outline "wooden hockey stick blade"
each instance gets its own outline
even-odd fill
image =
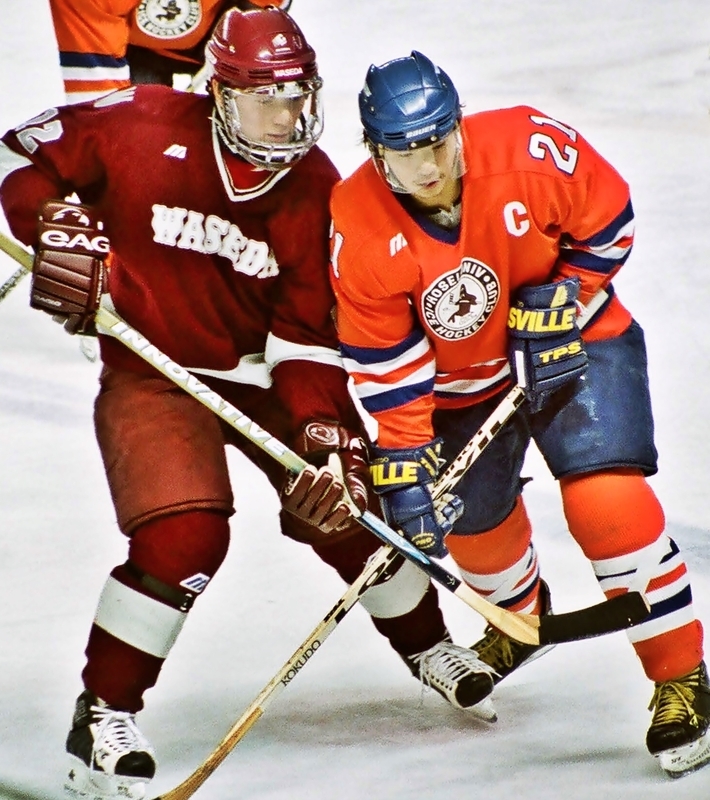
[[[564,643],[603,635],[623,630],[638,624],[650,615],[650,606],[644,595],[636,590],[618,596],[589,607],[562,614],[551,614],[540,617],[539,637],[541,645]]]

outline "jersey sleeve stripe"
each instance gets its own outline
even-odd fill
[[[594,248],[606,246],[610,242],[616,241],[625,236],[629,236],[633,237],[634,225],[634,214],[631,201],[628,201],[627,204],[620,214],[602,230],[592,236],[578,242],[579,245]]]
[[[345,357],[344,364],[349,373],[358,376],[360,380],[394,384],[398,382],[402,375],[409,374],[419,370],[423,364],[431,364],[432,375],[434,371],[434,361],[432,352],[428,342],[424,341],[412,349],[395,359],[374,363],[364,364],[354,359]]]
[[[630,254],[630,246],[625,254],[614,257],[614,252],[608,252],[601,256],[581,250],[565,250],[560,253],[560,261],[570,266],[604,275],[615,272],[618,268],[624,264]]]
[[[429,346],[421,329],[417,329],[396,345],[385,348],[378,348],[358,347],[341,343],[341,350],[346,361],[350,360],[358,365],[361,370],[372,364],[375,372],[389,371],[390,367],[386,366],[384,370],[377,369],[377,365],[395,365],[400,366],[408,360],[419,357]]]
[[[607,275],[616,272],[626,261],[631,253],[633,242],[632,237],[623,237],[606,245],[592,248],[584,248],[575,242],[567,243],[560,251],[560,261],[566,264],[600,274]]]
[[[85,68],[128,69],[128,63],[126,57],[115,57],[108,55],[92,53],[69,52],[64,51],[59,53],[60,66],[64,68]]]
[[[436,379],[434,392],[436,397],[444,399],[472,398],[483,393],[489,394],[493,388],[508,381],[510,376],[510,365],[506,362],[494,375],[484,378],[468,378],[460,377],[453,379],[439,375]]]
[[[89,53],[65,52],[60,52],[60,65],[67,101],[71,104],[93,100],[118,89],[123,89],[130,85],[130,72],[127,60],[106,55]]]
[[[623,211],[608,225],[603,230],[584,240],[576,240],[569,237],[561,243],[559,260],[569,265],[604,275],[615,272],[628,259],[633,245],[634,233],[634,218],[630,200]]]
[[[396,408],[430,394],[433,390],[435,374],[435,363],[432,347],[421,330],[416,330],[401,342],[389,348],[365,348],[341,345],[346,369],[353,378],[356,393],[366,410],[371,413]]]
[[[433,361],[429,359],[416,370],[409,370],[399,373],[399,376],[387,376],[387,380],[379,380],[358,372],[351,372],[358,396],[362,398],[368,398],[391,390],[429,381],[433,387],[435,372]]]
[[[99,69],[89,68],[62,68],[62,77],[65,82],[71,82],[75,84],[82,84],[86,87],[106,85],[114,85],[121,84],[121,88],[130,82],[130,76],[128,68],[124,68],[109,69],[103,68]]]
[[[368,413],[373,414],[400,407],[430,395],[433,387],[433,376],[432,379],[408,386],[403,386],[368,397],[361,397],[357,391],[363,406]],[[356,391],[359,389],[356,383]]]

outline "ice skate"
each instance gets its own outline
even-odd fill
[[[710,725],[710,687],[705,663],[701,662],[697,668],[683,678],[657,683],[649,709],[655,709],[651,724],[647,734],[646,741],[649,752],[657,757],[663,770],[673,778],[681,777],[706,765],[710,760],[710,735],[707,730]]]
[[[113,709],[86,689],[78,698],[71,728],[67,740],[66,747],[70,761],[64,788],[67,795],[78,800],[111,800],[120,798],[126,800],[142,800],[146,793],[147,785],[155,774],[156,763],[153,749],[137,727],[133,714]]]
[[[554,645],[535,646],[521,643],[489,625],[485,628],[484,637],[470,647],[480,661],[486,664],[491,671],[493,684],[496,685],[515,670],[527,664],[551,650]],[[485,698],[493,689],[488,687],[488,682],[481,677],[477,682],[473,681],[469,688],[472,697]],[[543,614],[551,613],[550,591],[546,583],[541,580],[540,589]]]
[[[480,660],[472,650],[453,644],[449,639],[445,639],[428,650],[418,654],[402,657],[410,670],[424,685],[433,688],[455,707],[472,713],[489,722],[494,722],[497,717],[492,703],[488,696],[492,692],[494,684],[491,668]],[[487,692],[482,693],[482,687],[487,687]]]

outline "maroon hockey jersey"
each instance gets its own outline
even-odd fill
[[[100,212],[115,258],[110,269],[109,290],[118,314],[181,365],[218,378],[264,353],[278,393],[293,414],[293,427],[312,417],[348,418],[351,412],[331,314],[333,299],[327,276],[330,190],[339,177],[331,161],[317,146],[290,169],[272,173],[252,166],[222,148],[212,119],[212,99],[154,86],[138,86],[115,92],[92,103],[50,109],[6,134],[0,144],[0,198],[12,232],[27,245],[35,245],[37,213],[44,199],[77,193],[82,202],[92,205]],[[101,337],[102,358],[111,366],[140,370],[151,369],[115,340]]]

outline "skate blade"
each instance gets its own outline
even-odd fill
[[[493,723],[497,722],[497,713],[490,697],[487,698],[472,706],[463,709],[466,713],[481,719],[486,722]]]
[[[64,792],[66,797],[75,800],[144,800],[147,792],[148,780],[140,777],[118,776],[109,775],[95,770],[91,770],[78,758],[70,756],[70,764],[64,784]]]
[[[662,752],[656,755],[662,769],[672,778],[680,778],[693,772],[707,765],[710,761],[710,735],[706,734],[699,739],[687,745]]]

